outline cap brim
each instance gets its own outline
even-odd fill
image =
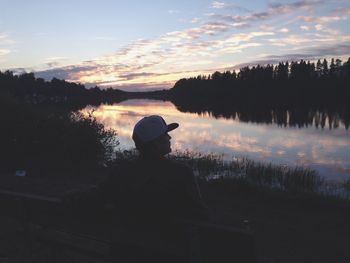
[[[167,125],[167,132],[169,132],[179,127],[179,124],[177,123],[171,123]]]

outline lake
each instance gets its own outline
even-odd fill
[[[129,149],[134,146],[131,136],[134,124],[144,116],[157,114],[163,116],[167,123],[176,122],[180,124],[179,128],[171,132],[172,149],[181,151],[188,150],[197,152],[223,154],[226,159],[234,157],[245,157],[257,161],[294,166],[308,167],[317,170],[320,175],[335,181],[350,179],[350,131],[341,123],[334,129],[316,127],[315,125],[300,128],[296,127],[286,127],[275,124],[265,124],[241,121],[236,118],[215,118],[209,113],[198,114],[181,112],[170,101],[145,100],[129,100],[113,105],[101,105],[97,107],[88,106],[82,112],[95,110],[93,114],[104,125],[117,131],[121,149]]]

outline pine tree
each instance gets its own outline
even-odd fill
[[[328,63],[326,59],[324,59],[322,65],[322,69],[323,67],[322,72],[323,74],[321,75],[328,75],[329,70],[328,67]]]

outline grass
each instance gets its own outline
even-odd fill
[[[176,152],[173,158],[179,160],[184,161],[193,168],[195,172],[200,178],[205,180],[222,179],[233,179],[246,181],[247,183],[263,187],[276,188],[288,191],[298,191],[315,192],[325,181],[313,170],[302,167],[290,167],[282,165],[277,165],[269,163],[262,163],[250,160],[246,158],[234,158],[228,161],[224,160],[223,155],[208,154],[204,155],[199,153],[185,152]]]
[[[230,160],[225,160],[224,155],[212,154],[204,154],[188,151],[175,151],[169,158],[185,163],[191,167],[199,180],[207,182],[217,182],[219,181],[232,187],[253,187],[256,189],[274,190],[296,194],[300,193],[318,195],[324,197],[336,198],[350,200],[350,180],[343,182],[335,182],[327,181],[314,170],[303,167],[289,167],[289,166],[258,162],[244,158],[233,158]],[[117,159],[126,159],[135,158],[137,155],[136,151],[129,151],[117,152]]]

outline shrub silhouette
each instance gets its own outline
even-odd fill
[[[106,129],[102,124],[98,123],[92,115],[84,116],[80,113],[70,111],[44,104],[38,105],[20,102],[8,93],[0,91],[0,108],[1,112],[6,113],[0,116],[1,129],[0,130],[0,158],[2,161],[1,170],[12,171],[18,169],[25,169],[30,172],[45,173],[52,171],[66,171],[75,168],[85,168],[98,167],[109,161],[115,148],[118,144],[115,131]]]

